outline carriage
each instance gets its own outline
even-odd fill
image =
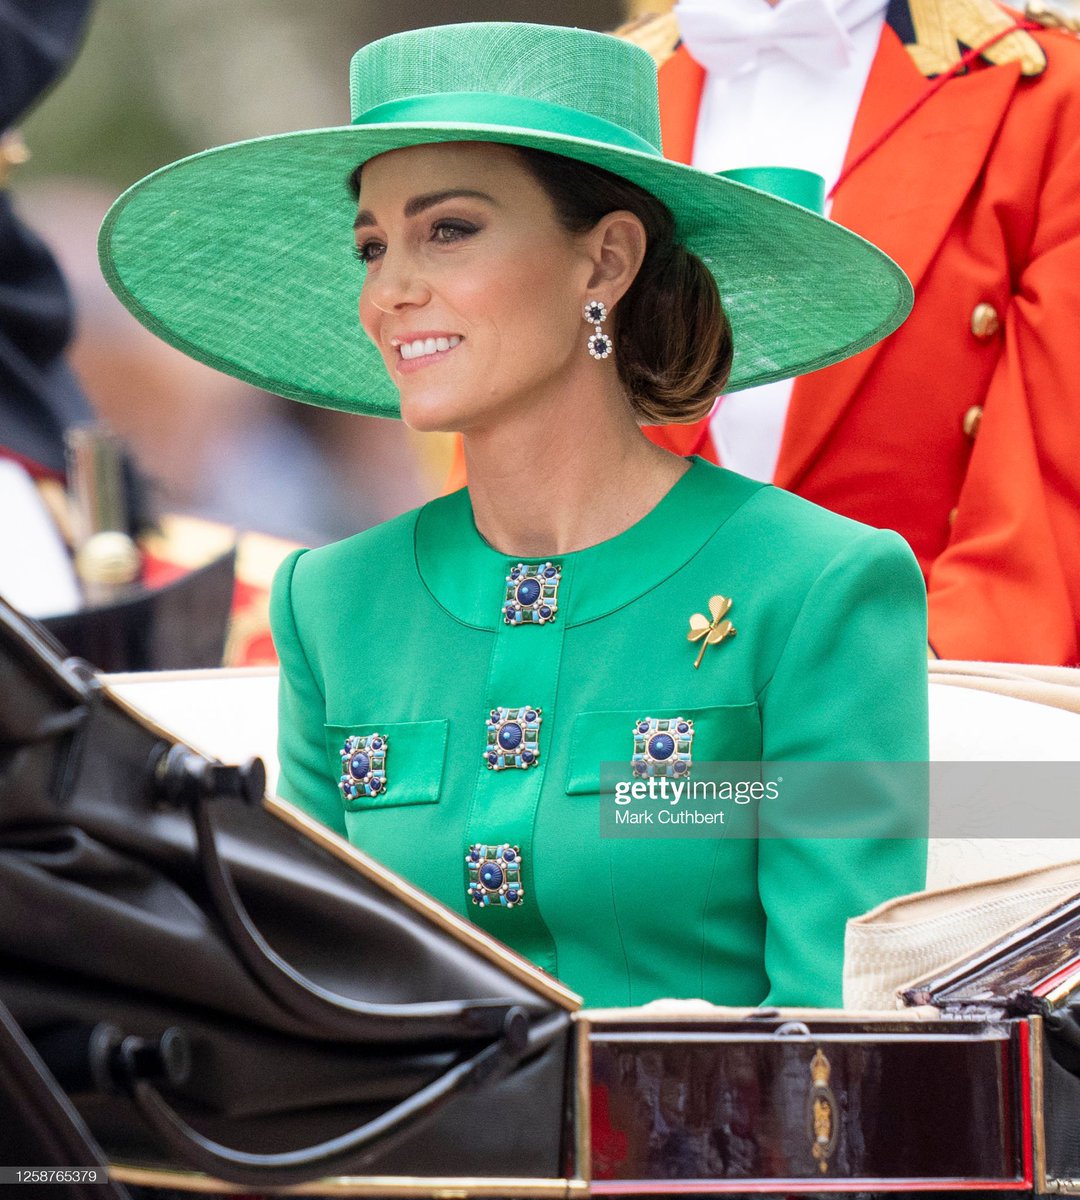
[[[849,930],[847,1004],[843,1010],[724,1009],[699,1001],[663,1001],[636,1009],[588,1010],[569,989],[273,795],[276,675],[269,669],[102,676],[66,657],[40,630],[0,607],[0,871],[5,901],[0,919],[0,1169],[11,1183],[18,1164],[40,1168],[38,1188],[66,1198],[118,1195],[129,1185],[196,1191],[411,1197],[998,1192],[1043,1194],[1080,1192],[1080,1009],[1080,852],[1060,838],[938,838],[931,843],[931,891],[887,905]],[[1073,674],[944,663],[931,674],[932,756],[940,762],[1046,761],[1067,788],[1080,725]]]

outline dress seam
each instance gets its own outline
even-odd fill
[[[852,552],[853,548],[884,531],[868,528],[859,537],[839,548],[822,568],[807,588],[794,619],[791,623],[770,675],[756,694],[755,699],[760,709],[763,697],[773,682],[783,660],[795,631],[801,622],[811,596],[818,585],[840,559]]]

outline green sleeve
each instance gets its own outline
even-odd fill
[[[325,697],[320,681],[312,669],[297,628],[292,603],[293,576],[305,550],[297,550],[284,560],[276,573],[271,592],[270,617],[273,638],[280,662],[278,717],[278,749],[280,764],[278,793],[344,837],[346,833],[342,804],[325,746]]]
[[[773,675],[761,694],[764,761],[792,764],[777,796],[761,801],[758,883],[766,920],[765,964],[770,986],[764,1004],[776,1005],[840,1006],[845,922],[888,898],[924,889],[926,864],[928,721],[925,584],[913,555],[901,538],[889,532],[869,531],[839,552],[810,587]],[[798,763],[867,763],[866,768],[799,768]],[[766,776],[784,776],[782,768],[766,768]],[[859,836],[835,836],[845,830]]]

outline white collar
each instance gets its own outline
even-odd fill
[[[788,55],[811,69],[827,73],[850,65],[853,45],[850,31],[883,11],[887,0],[781,0],[773,7],[765,0],[682,0],[674,9],[683,41],[692,56],[712,74],[730,77],[753,65],[763,52],[775,51]]]

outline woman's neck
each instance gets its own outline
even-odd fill
[[[506,555],[533,558],[563,554],[589,547],[619,534],[648,514],[688,468],[686,462],[647,441],[613,376],[598,396],[579,397],[577,405],[561,399],[547,408],[526,408],[515,422],[501,421],[489,430],[466,433],[463,440],[470,495],[477,529],[489,544]]]

